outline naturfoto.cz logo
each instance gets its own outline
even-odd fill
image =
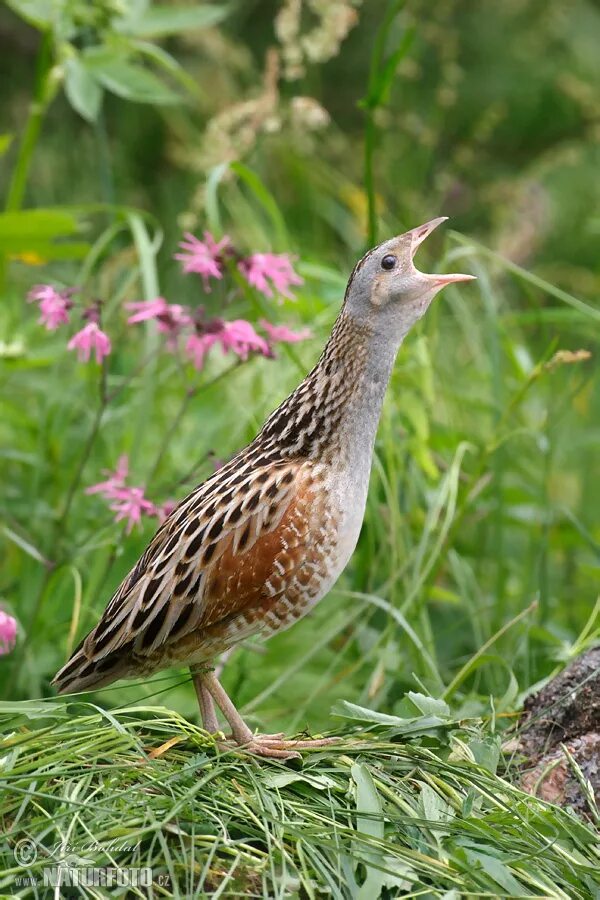
[[[73,868],[62,866],[46,867],[42,870],[42,877],[38,878],[31,875],[21,877],[16,879],[17,886],[29,886],[41,884],[45,887],[149,887],[153,882],[152,869],[148,867],[138,868],[99,867]]]
[[[32,873],[15,878],[17,887],[40,885],[47,887],[147,887],[153,884],[152,868],[146,867],[88,866],[86,861],[71,855],[70,859],[63,859],[55,865],[44,866],[39,875]],[[16,862],[21,866],[28,868],[33,867],[38,858],[38,846],[35,841],[29,838],[23,838],[15,844],[13,851]]]
[[[149,887],[152,883],[152,868],[128,868],[106,867],[74,868],[59,867],[43,868],[43,886],[104,887]]]

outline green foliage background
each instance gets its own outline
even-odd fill
[[[598,9],[590,2],[515,0],[501,4],[363,2],[355,25],[330,60],[308,63],[299,80],[276,76],[272,48],[281,49],[272,24],[279,4],[252,2],[211,9],[181,2],[152,12],[142,3],[57,4],[63,13],[44,18],[49,4],[14,0],[0,10],[0,73],[6,91],[0,114],[4,156],[0,179],[9,210],[0,220],[0,248],[3,252],[1,449],[3,542],[2,605],[19,619],[20,635],[16,652],[0,661],[0,683],[8,700],[51,695],[49,681],[77,637],[92,626],[107,599],[151,537],[152,524],[126,538],[99,501],[83,492],[126,451],[136,478],[156,500],[180,495],[211,471],[212,454],[224,459],[252,437],[264,418],[316,359],[337,312],[349,270],[368,244],[369,224],[380,239],[443,213],[452,221],[420,254],[422,267],[472,270],[479,282],[447,290],[401,351],[381,423],[365,526],[354,559],[335,590],[310,617],[263,648],[243,648],[229,661],[224,683],[252,721],[273,730],[331,726],[329,707],[339,697],[392,712],[406,690],[416,688],[450,700],[460,709],[490,715],[514,712],[521,695],[595,634],[594,606],[598,590],[600,397],[597,385],[599,192]],[[217,357],[200,376],[159,353],[152,328],[143,337],[125,328],[121,307],[126,300],[163,295],[173,302],[204,304],[211,313],[257,319],[266,307],[259,297],[219,288],[209,295],[171,259],[184,229],[227,231],[242,249],[296,253],[305,282],[295,304],[266,305],[269,319],[310,325],[316,337],[274,361],[257,359],[214,381],[228,364]],[[98,419],[99,370],[75,363],[62,335],[43,332],[23,296],[39,280],[81,285],[85,298],[102,298],[115,347],[106,378],[113,401]],[[196,704],[185,673],[170,673],[150,682],[105,690],[97,699],[103,706],[154,698],[193,718]],[[293,113],[296,97],[314,98],[330,115],[329,125],[313,131]],[[255,104],[242,129],[227,130],[227,112],[243,103]],[[546,365],[557,350],[590,350],[589,361]],[[319,17],[306,8],[301,33],[309,36]]]

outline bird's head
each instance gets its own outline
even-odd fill
[[[400,338],[421,318],[437,293],[448,284],[471,280],[476,277],[468,274],[427,274],[419,271],[414,264],[414,257],[418,248],[428,235],[448,217],[439,217],[384,242],[368,252],[359,262],[351,275],[346,293],[345,304],[346,311],[361,321],[366,322],[376,330],[388,330]]]

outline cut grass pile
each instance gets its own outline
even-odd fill
[[[600,895],[598,834],[568,811],[544,803],[514,787],[505,766],[498,775],[499,739],[478,720],[456,721],[443,702],[412,693],[404,699],[399,716],[387,716],[342,702],[337,708],[343,737],[335,747],[304,754],[303,761],[285,764],[255,760],[239,751],[219,749],[209,735],[174,712],[160,707],[128,708],[106,712],[88,703],[48,701],[5,703],[0,707],[5,736],[0,748],[0,815],[3,833],[1,891],[23,897],[44,896],[44,870],[62,863],[69,866],[151,867],[152,888],[111,888],[110,896],[206,896],[375,898],[400,896],[457,898],[467,896],[549,897],[587,900]],[[69,888],[69,896],[105,896],[106,888]],[[14,857],[18,843],[29,840],[34,845],[23,865]]]

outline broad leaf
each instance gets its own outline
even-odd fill
[[[335,780],[324,774],[322,775],[303,772],[278,772],[274,774],[267,774],[264,779],[264,782],[267,786],[281,788],[293,783],[301,783],[322,790],[341,790],[338,784]]]
[[[452,807],[427,783],[421,783],[421,790],[417,806],[417,811],[422,814],[422,817],[430,822],[445,822],[455,817],[455,813]]]
[[[440,699],[436,699],[420,693],[409,691],[402,700],[399,705],[397,712],[401,717],[412,718],[420,715],[446,717],[450,717],[450,710],[448,704],[444,701]]]
[[[415,736],[434,732],[441,727],[446,727],[452,723],[450,719],[432,715],[424,715],[411,718],[389,715],[353,704],[347,701],[339,701],[332,707],[331,714],[361,722],[367,722],[391,728],[398,734]]]
[[[86,242],[76,242],[70,241],[58,242],[31,240],[20,240],[3,237],[0,241],[0,251],[15,259],[31,265],[32,264],[40,265],[51,260],[77,260],[85,258],[92,246]]]
[[[159,46],[150,42],[137,39],[132,39],[130,44],[133,49],[149,59],[153,63],[157,66],[165,70],[173,79],[177,81],[188,91],[192,94],[200,94],[201,92],[198,84],[179,64],[176,59]]]
[[[0,213],[0,239],[12,239],[17,240],[30,238],[39,240],[67,236],[76,232],[78,227],[77,219],[73,214],[57,209],[35,209],[19,211]]]
[[[403,720],[396,716],[390,715],[363,707],[345,700],[342,700],[335,703],[331,710],[332,714],[336,716],[353,719],[359,721],[364,721],[386,726],[391,726],[396,727],[403,724]]]
[[[465,847],[465,853],[469,863],[476,870],[480,867],[494,882],[502,888],[504,896],[511,896],[518,897],[524,895],[524,891],[523,884],[517,880],[508,867],[504,862],[488,853]]]
[[[384,822],[381,801],[370,771],[365,765],[357,763],[351,767],[352,777],[356,785],[356,799],[357,817],[356,826],[358,831],[380,840],[384,839]]]
[[[140,37],[153,39],[184,31],[213,26],[223,20],[230,11],[225,7],[206,5],[176,8],[168,6],[155,6],[147,10],[141,17],[129,17],[121,24],[121,30],[136,37]]]
[[[47,208],[0,213],[0,252],[29,263],[33,261],[30,257],[35,257],[35,262],[40,263],[54,259],[80,259],[89,252],[89,244],[85,242],[76,242],[63,240],[73,235],[79,230],[79,220],[73,213],[60,209]]]
[[[489,736],[482,740],[473,740],[469,741],[468,746],[474,757],[476,763],[486,769],[493,774],[496,773],[500,757],[500,739]]]
[[[381,801],[370,771],[365,765],[356,763],[351,767],[351,774],[356,786],[356,831],[361,834],[377,840],[383,840],[385,835],[383,811]],[[382,852],[374,848],[367,850],[362,849],[365,856],[364,864],[367,871],[367,876],[357,895],[358,900],[368,900],[379,897],[385,878],[385,874],[380,868],[384,863]],[[369,865],[369,861],[379,865],[379,868]]]
[[[180,98],[152,72],[142,66],[129,62],[123,55],[103,47],[95,47],[85,51],[82,57],[83,64],[93,76],[108,90],[124,99],[136,102],[160,104],[180,103]]]
[[[92,72],[84,66],[78,57],[74,56],[65,61],[65,92],[72,107],[85,119],[90,122],[96,121],[101,105],[103,91],[101,86]]]

